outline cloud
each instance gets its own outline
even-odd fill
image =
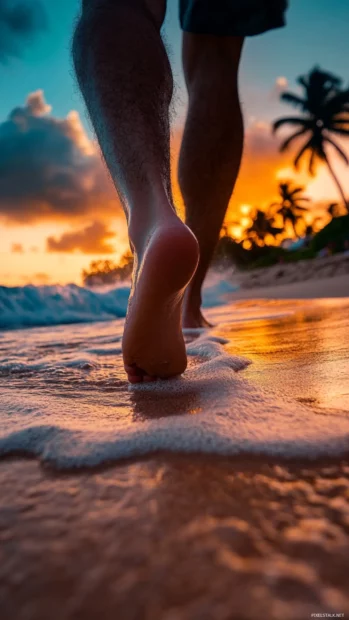
[[[20,253],[20,254],[24,252],[24,249],[22,244],[20,243],[13,243],[11,247],[11,252],[14,253]]]
[[[120,203],[115,190],[95,144],[89,139],[81,123],[78,113],[73,111],[64,119],[58,119],[51,115],[51,108],[45,101],[43,92],[39,90],[29,95],[24,106],[15,108],[6,121],[0,124],[0,216],[8,223],[28,223],[53,220],[70,221],[75,218],[84,217],[95,218],[98,211],[98,219],[121,213]]]
[[[287,90],[289,86],[288,79],[284,76],[280,76],[278,77],[277,77],[270,91],[269,95],[269,99],[272,101],[278,101],[280,98],[281,94]]]
[[[288,86],[288,82],[287,78],[283,76],[279,76],[275,81],[275,85],[279,92],[283,92]]]
[[[11,0],[0,0],[0,62],[5,63],[11,58],[20,56],[24,47],[30,40],[35,35],[46,27],[46,17],[41,3],[37,1]]]
[[[96,221],[80,230],[63,233],[61,237],[57,239],[53,237],[47,237],[47,252],[72,252],[77,250],[85,254],[113,254],[115,250],[114,246],[107,240],[115,237],[115,233],[109,229],[103,222]]]

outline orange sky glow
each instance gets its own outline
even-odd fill
[[[127,234],[124,216],[115,190],[102,162],[97,148],[87,135],[77,112],[71,112],[66,119],[60,120],[53,118],[47,129],[61,132],[74,146],[82,163],[74,169],[68,164],[65,173],[74,175],[74,192],[78,187],[79,197],[78,203],[71,210],[64,207],[64,201],[71,199],[72,188],[64,194],[62,189],[56,188],[55,193],[63,195],[28,199],[24,206],[6,210],[0,221],[1,238],[0,255],[0,283],[7,285],[62,283],[74,282],[80,284],[82,269],[87,267],[92,260],[109,259],[117,262],[128,248]],[[229,233],[239,239],[243,238],[243,229],[250,224],[250,217],[256,207],[266,209],[270,203],[277,199],[277,187],[280,180],[292,179],[306,187],[306,194],[317,204],[339,200],[325,168],[319,167],[315,178],[310,178],[305,171],[295,172],[292,166],[292,154],[279,154],[278,141],[272,134],[269,124],[254,120],[247,123],[245,146],[242,166],[237,184],[228,209],[226,220]],[[20,122],[43,122],[51,117],[51,108],[46,103],[42,91],[37,91],[28,98]],[[173,189],[177,208],[182,215],[184,208],[176,178],[176,164],[182,132],[176,130],[172,141],[173,163]],[[334,158],[334,162],[347,192],[349,187],[345,166]]]

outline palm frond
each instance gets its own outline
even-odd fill
[[[349,88],[344,90],[337,91],[326,101],[326,107],[327,111],[331,113],[331,115],[340,113],[347,109],[349,105]]]
[[[279,119],[273,123],[272,128],[273,133],[277,131],[280,127],[286,124],[293,125],[302,125],[304,128],[307,120],[300,117],[284,117]]]
[[[349,113],[346,113],[345,110],[339,112],[338,115],[334,115],[333,118],[333,123],[337,124],[338,123],[342,123],[346,124],[349,123]],[[341,116],[341,113],[342,115],[344,111],[344,116]]]
[[[348,136],[349,134],[349,128],[333,127],[330,131],[339,135]]]
[[[303,156],[308,149],[312,147],[311,146],[312,139],[310,138],[303,146],[299,152],[294,160],[294,165],[296,169],[298,168],[300,161]]]
[[[284,92],[280,95],[280,99],[285,102],[295,106],[295,107],[299,107],[303,110],[307,110],[306,104],[307,104],[306,100],[299,96],[291,92],[287,91],[285,92]]]
[[[275,236],[283,232],[283,228],[275,227],[271,226],[273,227],[270,227],[269,234],[273,234],[271,235]]]
[[[293,196],[297,195],[295,194],[303,193],[304,191],[304,187],[298,187],[294,188],[291,192],[290,190],[290,195]]]
[[[332,203],[327,207],[327,211],[329,215],[333,218],[334,216],[335,218],[338,211],[338,203]]]
[[[311,152],[309,162],[309,172],[311,176],[314,176],[315,174],[315,160],[316,154],[314,150],[312,151]]]
[[[306,89],[308,88],[308,85],[307,76],[300,76],[297,78],[297,82]]]
[[[302,135],[308,131],[308,128],[298,131],[290,136],[285,140],[284,140],[280,146],[280,152],[285,152],[293,141],[298,137]]]
[[[347,165],[349,164],[349,160],[345,152],[337,145],[335,141],[328,137],[326,137],[325,140],[333,146],[339,155],[344,161]]]

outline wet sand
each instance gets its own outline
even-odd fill
[[[314,467],[256,464],[185,457],[162,457],[137,463],[125,464],[99,473],[58,476],[41,470],[36,462],[1,463],[0,470],[3,507],[0,514],[1,561],[0,568],[0,603],[2,619],[31,620],[92,619],[155,620],[252,619],[306,619],[313,613],[348,613],[349,536],[349,465],[345,463]]]
[[[150,458],[121,464],[98,471],[61,474],[42,467],[33,460],[13,459],[0,461],[1,508],[0,513],[0,607],[2,620],[92,619],[165,620],[296,619],[309,618],[312,613],[349,613],[348,577],[349,573],[349,460],[314,463],[179,456],[159,455]],[[268,385],[313,407],[349,414],[349,301],[330,300],[321,302],[239,302],[235,309],[249,317],[249,323],[231,323],[232,309],[226,306],[209,312],[221,323],[213,332],[229,339],[228,350],[248,356],[254,362],[245,372],[247,377],[263,386]],[[280,312],[278,317],[253,319],[271,310]]]

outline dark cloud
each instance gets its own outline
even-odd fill
[[[108,240],[115,237],[115,233],[109,229],[103,222],[96,221],[80,230],[65,233],[59,238],[47,237],[47,252],[72,252],[77,250],[85,254],[111,254],[115,252],[115,248]]]
[[[95,146],[86,135],[77,112],[72,112],[64,119],[57,119],[50,114],[51,109],[45,101],[42,90],[28,96],[25,106],[16,108],[11,112],[7,120],[0,125],[0,216],[9,222],[27,223],[42,220],[69,220],[87,215],[91,218],[115,215],[120,207],[116,194],[101,158]]]
[[[24,251],[23,245],[20,243],[13,243],[11,247],[11,252],[14,253],[23,253]]]
[[[40,2],[33,0],[0,0],[0,62],[5,62],[11,58],[20,56],[24,47],[36,33],[42,30],[46,27],[46,17],[42,6]]]

